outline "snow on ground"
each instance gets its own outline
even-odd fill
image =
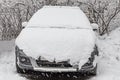
[[[120,28],[117,29],[110,34],[110,35],[106,37],[106,34],[102,39],[101,37],[98,41],[98,44],[100,52],[100,59],[98,67],[98,74],[97,76],[92,78],[91,80],[120,80]]]
[[[20,75],[16,73],[15,63],[14,60],[15,62],[14,58],[15,59],[14,55],[15,57],[14,52],[14,48],[13,50],[14,46],[14,40],[10,41],[0,41],[0,80],[26,80],[22,77],[20,77]]]

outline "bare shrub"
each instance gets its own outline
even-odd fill
[[[98,24],[99,26],[99,33],[100,35],[104,35],[105,33],[109,34],[110,30],[109,32],[110,24],[112,21],[113,19],[114,21],[114,19],[120,12],[120,0],[117,2],[116,1],[116,6],[115,4],[113,8],[112,6],[111,8],[110,3],[109,1],[103,1],[105,2],[94,0],[94,2],[83,3],[86,5],[87,5],[88,9],[87,8],[88,14],[88,16],[91,22],[94,22]]]
[[[1,5],[0,12],[0,22],[1,26],[0,24],[0,29],[2,40],[9,40],[17,37],[21,31],[22,29],[22,22],[27,21],[31,18],[34,13],[43,6],[42,3],[41,4],[40,1],[38,5],[33,5],[38,2],[33,2],[35,1],[33,0],[31,0],[31,4],[32,4],[31,6],[29,1],[29,5],[27,2],[23,3],[17,2],[19,3],[15,3],[14,5],[7,7],[9,6],[3,7]],[[40,3],[41,5],[39,5]]]

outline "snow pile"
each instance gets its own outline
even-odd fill
[[[75,63],[80,61],[81,63],[83,60],[82,66],[86,61],[87,63],[88,58],[93,50],[93,48],[95,44],[95,35],[93,31],[88,29],[66,29],[48,28],[37,28],[39,29],[33,28],[28,28],[24,29],[16,40],[16,45],[21,49],[23,49],[23,52],[29,56],[30,56],[36,59],[40,56],[41,56],[50,61],[53,61],[55,59],[57,62],[66,60],[70,59],[71,64]]]
[[[80,28],[84,28],[91,29],[89,20],[87,18],[85,14],[81,11],[79,7],[75,7],[63,6],[44,6],[44,7],[36,12],[30,20],[27,26],[28,27],[69,27],[76,28],[76,27]]]
[[[108,36],[106,36],[106,38],[102,40],[103,39],[99,40],[98,39],[98,44],[100,52],[100,59],[98,67],[98,75],[90,80],[120,80],[120,28],[119,28],[114,31]]]
[[[13,47],[14,43],[13,45],[14,41],[0,41],[0,48],[4,50],[0,50],[0,80],[25,80],[25,78],[21,77],[20,76],[20,75],[16,73],[15,62],[14,48],[13,50],[14,45]],[[7,51],[2,51],[5,50]],[[5,47],[6,45],[6,49]]]

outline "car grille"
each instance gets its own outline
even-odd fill
[[[39,67],[54,67],[63,68],[68,67],[72,67],[72,65],[70,65],[67,61],[57,62],[59,63],[54,62],[50,62],[47,60],[36,60],[37,63]]]

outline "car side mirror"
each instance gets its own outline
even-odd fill
[[[28,22],[22,22],[22,27],[23,29],[27,26]]]
[[[99,27],[98,24],[94,23],[91,23],[91,25],[93,29],[93,31],[97,31]]]

